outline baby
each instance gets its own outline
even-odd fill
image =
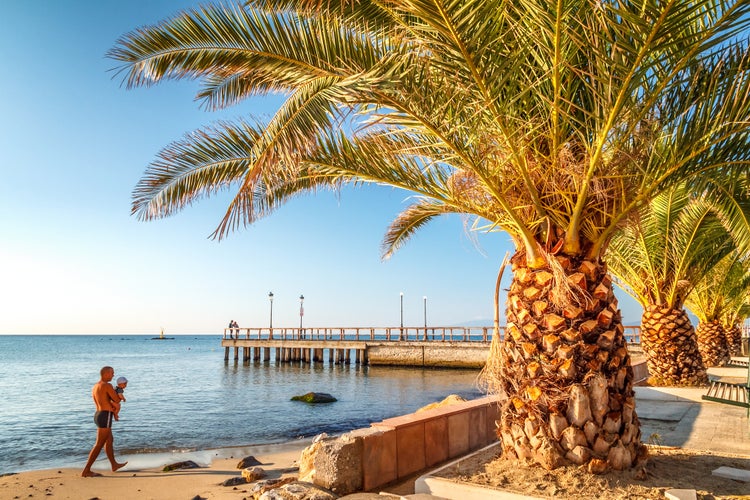
[[[121,405],[121,402],[126,402],[126,398],[124,396],[124,391],[127,386],[128,380],[124,377],[119,377],[116,381],[117,386],[115,387],[115,391],[119,397],[118,401],[113,402],[114,410],[114,416],[115,420],[119,420],[119,413]]]

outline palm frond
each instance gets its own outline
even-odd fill
[[[117,69],[128,87],[153,84],[168,79],[190,78],[202,82],[198,96],[209,109],[226,107],[254,94],[283,93],[287,99],[272,120],[243,131],[242,123],[201,132],[165,149],[134,192],[134,210],[145,218],[168,214],[218,187],[237,186],[237,194],[218,231],[219,236],[253,221],[299,192],[357,182],[387,184],[450,207],[451,212],[473,214],[508,232],[523,249],[532,266],[543,265],[545,245],[562,238],[564,253],[596,259],[604,257],[614,234],[636,218],[645,224],[664,223],[640,215],[650,202],[676,186],[685,186],[690,197],[702,194],[716,206],[724,202],[719,225],[731,231],[736,245],[748,244],[745,200],[724,179],[746,179],[750,158],[750,80],[748,43],[743,34],[750,24],[750,1],[738,0],[592,2],[579,0],[509,2],[496,0],[406,0],[370,1],[250,0],[238,6],[204,6],[123,36],[108,55],[121,64]],[[665,261],[690,259],[665,256],[647,260],[646,271],[666,277]],[[653,248],[659,238],[643,230],[639,243]],[[670,233],[670,242],[690,237],[688,233]],[[224,174],[210,173],[214,164],[229,171]],[[667,226],[673,226],[678,212],[671,210]],[[689,281],[675,275],[672,284]],[[722,194],[711,186],[726,186]]]
[[[385,235],[381,246],[383,259],[387,259],[391,257],[395,251],[401,247],[421,228],[437,216],[456,212],[455,208],[448,205],[431,200],[423,199],[418,202],[411,205],[397,216],[395,220],[391,223]]]

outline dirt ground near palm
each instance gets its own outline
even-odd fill
[[[454,468],[441,472],[439,476],[456,481],[482,485],[531,496],[561,499],[627,499],[631,500],[664,498],[664,492],[669,489],[696,489],[699,499],[750,499],[750,484],[713,476],[711,472],[721,466],[750,470],[750,457],[654,446],[649,445],[649,458],[645,466],[622,472],[612,472],[597,476],[591,474],[582,467],[569,466],[550,471],[535,466],[519,467],[517,463],[504,460],[499,454],[499,447],[489,450],[462,461]]]

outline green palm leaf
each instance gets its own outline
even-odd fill
[[[128,86],[150,85],[165,79],[193,78],[203,82],[198,97],[210,108],[226,107],[254,94],[283,93],[288,99],[271,121],[243,132],[244,124],[209,128],[166,149],[135,191],[134,210],[146,218],[170,214],[199,195],[211,194],[216,178],[207,165],[226,165],[231,171],[218,185],[237,185],[237,196],[217,232],[218,237],[265,214],[293,194],[330,185],[332,180],[389,184],[453,207],[455,211],[486,218],[490,226],[507,231],[523,247],[531,262],[541,263],[545,244],[563,233],[565,253],[600,259],[614,233],[659,193],[684,182],[695,192],[706,192],[712,178],[737,176],[747,171],[750,149],[747,133],[750,113],[750,74],[747,69],[747,42],[736,38],[750,23],[750,2],[595,3],[578,1],[540,2],[393,0],[387,3],[254,0],[235,7],[206,6],[128,34],[109,52]],[[743,207],[735,203],[734,213],[725,212],[735,231],[746,230]],[[449,179],[470,180],[471,190],[451,191]],[[175,189],[177,176],[192,179],[183,190]],[[242,147],[231,157],[231,134]],[[191,160],[196,174],[186,174]],[[208,157],[215,150],[217,163]]]

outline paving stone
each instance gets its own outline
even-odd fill
[[[697,500],[697,494],[696,490],[692,489],[671,489],[664,492],[667,499],[674,500]]]
[[[723,466],[712,471],[712,475],[725,478],[743,482],[750,482],[750,470],[739,469]]]

